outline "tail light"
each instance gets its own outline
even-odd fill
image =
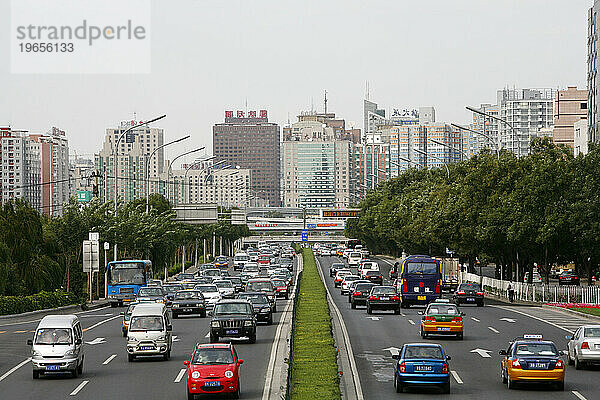
[[[512,360],[512,367],[518,369],[522,368],[521,367],[519,360],[515,358],[515,359]]]
[[[399,364],[398,368],[400,373],[405,373],[406,371],[406,367],[404,362],[403,362]]]
[[[484,293],[482,292],[478,292],[475,294],[482,296],[483,296]]]
[[[555,365],[555,368],[558,369],[562,369],[564,368],[564,364],[563,364],[562,360],[558,360]]]
[[[441,293],[441,282],[439,279],[436,285],[435,293]]]
[[[431,316],[425,316],[424,319],[426,321],[436,321],[435,317]]]
[[[402,292],[407,293],[408,291],[408,286],[406,280],[402,280]]]
[[[447,374],[448,372],[448,364],[444,363],[443,362],[442,369],[442,373]]]
[[[581,348],[582,349],[589,349],[590,347],[589,348],[589,343],[584,341],[583,343],[582,341]]]
[[[395,300],[393,301],[398,300],[399,300],[399,297],[397,296],[392,296],[391,295],[390,300]]]
[[[356,296],[362,295],[362,293],[360,292],[355,291],[353,295]]]
[[[462,322],[462,317],[458,316],[454,316],[456,317],[453,317],[452,322]]]
[[[370,300],[379,300],[379,297],[374,295],[375,296],[370,296]]]
[[[455,294],[459,295],[463,295],[467,294],[463,291],[460,291]]]

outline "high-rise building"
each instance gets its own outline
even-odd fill
[[[278,124],[268,122],[267,110],[260,110],[257,115],[257,111],[237,111],[235,115],[233,111],[225,111],[225,123],[218,123],[213,126],[213,150],[216,162],[223,160],[242,168],[251,170],[252,182],[251,195],[258,199],[267,200],[270,206],[280,206],[280,129]]]
[[[553,141],[556,144],[562,144],[570,147],[574,147],[574,123],[583,118],[587,118],[588,106],[587,108],[588,95],[587,90],[579,90],[575,87],[569,87],[565,90],[558,90],[555,97],[553,112],[554,116]]]
[[[497,103],[499,111],[499,118],[508,123],[500,122],[498,126],[500,139],[500,147],[513,152],[519,157],[529,154],[531,140],[539,136],[540,128],[553,128],[553,105],[555,90],[550,88],[543,88],[539,89],[503,89],[497,91]]]
[[[158,181],[159,175],[163,172],[164,164],[164,149],[157,149],[164,144],[164,130],[159,128],[152,128],[142,125],[133,129],[122,138],[116,151],[116,169],[113,154],[113,149],[120,137],[132,124],[136,124],[136,121],[122,122],[118,128],[107,128],[103,149],[95,157],[95,164],[97,169],[104,177],[99,191],[100,197],[110,201],[114,200],[115,176],[117,180],[117,195],[119,201],[128,202],[135,199],[142,198],[151,193],[162,193],[164,184]],[[146,168],[148,164],[148,176],[146,176]],[[148,183],[148,192],[146,188],[146,179]],[[148,158],[155,152],[151,160]]]
[[[587,118],[583,118],[574,123],[574,156],[576,157],[580,154],[584,155],[588,153],[588,123]]]
[[[468,131],[463,132],[463,147],[468,157],[478,154],[486,148],[493,152],[500,147],[499,121],[492,117],[498,117],[499,112],[498,106],[486,103],[483,103],[476,109],[488,115],[486,116],[477,113],[473,113],[473,119],[470,128],[477,132],[482,132],[478,135]]]
[[[587,68],[588,112],[587,111],[588,134],[588,141],[596,143],[600,143],[600,100],[598,96],[600,96],[600,80],[599,73],[600,63],[599,59],[600,53],[600,0],[595,0],[588,13]]]
[[[326,121],[337,121],[334,114],[319,114],[307,112],[300,115],[297,122],[287,129],[283,147],[283,192],[284,206],[289,207],[324,208],[337,208],[348,207],[352,202],[350,193],[352,162],[352,141],[340,139],[340,135],[345,134],[345,129],[335,122],[330,124]]]

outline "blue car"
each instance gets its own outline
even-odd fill
[[[450,393],[450,367],[448,363],[450,356],[447,356],[441,346],[437,344],[420,343],[404,344],[398,355],[397,353],[391,357],[397,360],[394,370],[394,385],[397,393],[402,393],[405,388],[410,386],[421,387],[438,386],[444,393]]]

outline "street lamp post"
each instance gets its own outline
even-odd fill
[[[436,140],[430,138],[429,140],[433,142],[434,143],[447,147],[455,151],[462,153],[460,154],[466,158],[468,158],[466,153],[464,151],[457,148]]]
[[[203,147],[183,153],[175,157],[169,164],[168,172],[167,177],[167,199],[170,199],[170,186],[171,186],[170,182],[170,178],[172,170],[172,167],[175,161],[179,158],[189,154],[203,150],[205,148],[203,145]]]
[[[169,145],[183,141],[190,137],[188,134],[187,136],[177,139],[157,147],[146,159],[146,172],[145,176],[146,182],[146,214],[150,213],[149,212],[149,196],[150,192],[149,187],[149,165],[153,155],[159,150]]]
[[[472,107],[466,106],[466,109],[472,112],[492,119],[496,120],[505,124],[511,129],[512,137],[512,145],[514,148],[515,130],[515,129],[513,125],[504,119],[498,117],[491,114],[486,113],[480,110],[478,110]],[[499,144],[496,148],[500,148]],[[485,120],[484,122],[484,128],[485,126]],[[500,145],[500,140],[498,140],[498,141]]]
[[[136,125],[133,125],[122,132],[112,150],[114,169],[114,215],[116,218],[117,210],[117,199],[118,195],[117,190],[118,170],[117,163],[117,155],[118,146],[123,137],[128,133],[134,129],[157,121],[162,119],[166,117],[166,114],[155,118],[145,122],[142,122]],[[113,247],[114,251],[114,260],[117,261],[117,247],[116,240]]]
[[[449,169],[444,159],[441,158],[427,153],[421,150],[414,148],[413,150],[417,152],[426,156],[427,157],[431,157],[438,160],[439,161],[441,161],[445,168],[447,172],[447,175],[448,179],[450,178]]]
[[[498,146],[492,138],[488,135],[478,131],[453,123],[451,123],[451,126],[466,131],[471,132],[475,134],[483,136],[488,139],[490,143],[491,143],[496,147],[497,157],[499,160],[499,148]]]

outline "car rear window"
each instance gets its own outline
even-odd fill
[[[376,285],[370,284],[357,284],[355,288],[355,291],[367,291],[371,289],[371,288]]]
[[[408,346],[405,350],[403,358],[406,359],[443,359],[443,354],[441,348],[432,346]]]
[[[370,270],[366,272],[366,275],[369,276],[379,276],[380,274],[380,272],[375,270]]]
[[[459,311],[457,307],[452,305],[436,304],[435,305],[431,305],[427,310],[427,314],[432,314],[436,315],[445,314],[453,315],[455,314],[459,314]]]
[[[407,265],[407,273],[412,274],[433,274],[437,273],[437,263],[421,262],[409,262]]]
[[[396,290],[392,287],[374,287],[372,290],[372,294],[378,294],[376,295],[383,294],[396,294]]]
[[[551,343],[527,343],[521,342],[516,345],[515,352],[516,356],[527,356],[531,355],[536,356],[557,356],[558,354],[556,347]]]
[[[600,327],[593,327],[589,328],[584,328],[584,337],[589,338],[600,338]]]
[[[477,284],[472,284],[468,283],[470,284],[462,284],[459,286],[459,290],[473,290],[478,291],[480,290],[480,286]]]

